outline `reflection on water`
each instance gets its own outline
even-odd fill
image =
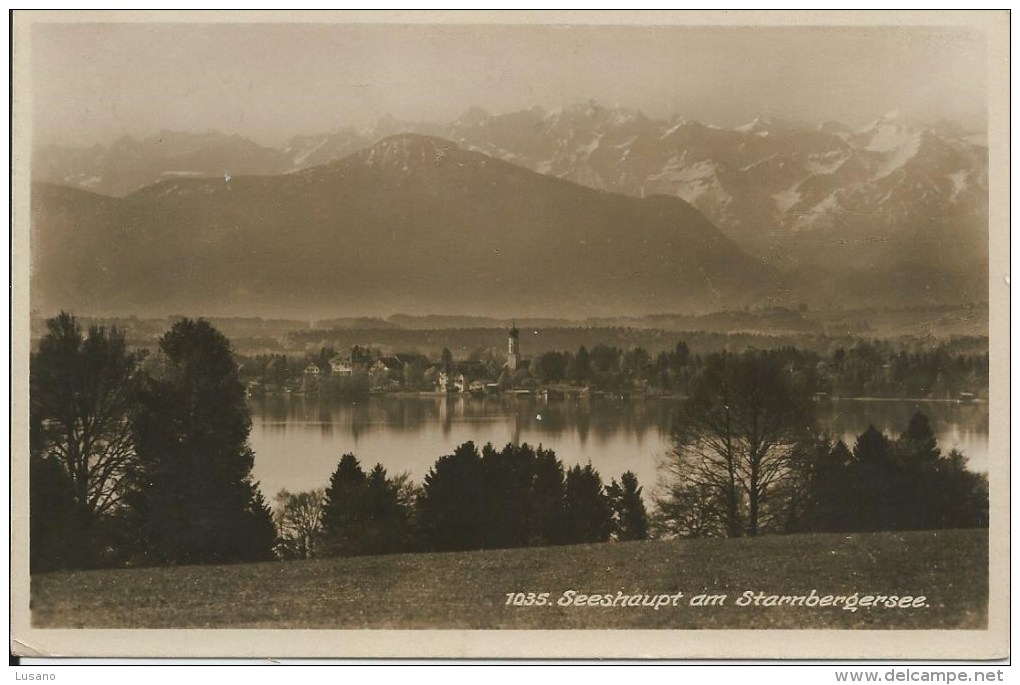
[[[635,435],[639,441],[644,433],[669,427],[676,404],[670,401],[626,401],[600,397],[552,401],[508,395],[478,397],[468,396],[407,396],[383,395],[347,400],[322,398],[312,395],[278,395],[251,400],[255,422],[266,432],[318,429],[325,436],[341,434],[357,443],[361,438],[380,433],[401,433],[440,430],[448,436],[458,424],[495,423],[512,425],[516,433],[507,435],[503,442],[520,439],[520,434],[535,434],[557,438],[566,433],[575,435],[582,446],[590,439],[603,442],[621,433],[626,436]]]
[[[566,466],[591,460],[606,481],[628,470],[634,471],[649,495],[657,479],[656,465],[669,447],[669,431],[679,400],[617,400],[601,397],[541,401],[534,398],[509,396],[466,397],[381,395],[347,400],[306,395],[286,395],[252,399],[253,420],[251,443],[256,453],[255,474],[268,498],[281,489],[301,490],[327,486],[330,474],[343,452],[354,452],[366,468],[380,462],[392,473],[407,471],[419,482],[436,459],[467,440],[501,446],[511,441],[539,444],[553,449]],[[930,417],[944,452],[956,447],[969,457],[972,469],[987,471],[989,418],[987,403],[931,403],[907,401],[863,401],[841,400],[816,404],[820,427],[850,444],[870,423],[889,435],[899,435],[914,411],[920,410]]]
[[[817,418],[819,427],[834,436],[843,439],[852,447],[854,439],[871,424],[887,435],[897,436],[905,429],[910,418],[917,410],[930,418],[943,452],[958,449],[970,458],[970,467],[975,470],[987,471],[989,420],[988,403],[969,403],[873,400],[841,400],[822,404]]]

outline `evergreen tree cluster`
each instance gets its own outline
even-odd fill
[[[487,443],[480,452],[472,441],[459,446],[450,454],[439,458],[427,474],[416,502],[420,541],[424,549],[436,551],[499,548],[601,542],[615,535],[623,539],[640,539],[647,534],[646,516],[635,476],[628,474],[629,489],[605,487],[599,473],[589,464],[565,469],[552,450],[525,444],[507,444],[501,451]]]
[[[273,558],[276,532],[269,507],[250,477],[254,456],[248,444],[250,416],[228,340],[205,320],[180,319],[160,340],[158,354],[144,357],[126,352],[120,332],[92,327],[86,337],[72,315],[63,313],[48,323],[48,332],[31,358],[30,469],[31,566],[34,571],[119,564],[174,564],[251,561]]]
[[[852,450],[845,443],[820,440],[807,450],[804,467],[804,496],[790,522],[789,528],[796,531],[831,532],[988,527],[988,484],[986,475],[968,470],[965,457],[955,450],[942,454],[926,415],[919,412],[914,414],[904,432],[896,439],[891,439],[871,426],[858,436]]]
[[[325,492],[321,521],[325,555],[353,556],[371,554],[381,554],[406,551],[412,544],[411,530],[412,511],[401,497],[401,479],[388,478],[385,468],[379,463],[367,474],[355,456],[349,453],[342,456]]]
[[[436,461],[419,488],[411,484],[406,474],[391,479],[380,463],[367,473],[353,454],[343,454],[323,494],[282,492],[278,498],[281,546],[288,558],[306,558],[313,547],[315,556],[351,556],[416,551],[444,551],[505,548],[643,539],[648,536],[648,519],[636,476],[629,471],[606,487],[598,471],[589,464],[565,469],[552,450],[527,445],[508,444],[500,451],[488,443],[479,451],[473,442],[466,442]],[[300,525],[317,500],[321,515],[314,526]]]

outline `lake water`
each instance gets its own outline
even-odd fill
[[[606,482],[631,469],[650,495],[657,479],[657,465],[669,448],[669,430],[680,400],[646,399],[616,400],[604,397],[542,401],[536,398],[513,396],[461,397],[376,395],[355,400],[330,399],[312,395],[286,395],[252,399],[253,420],[250,441],[256,455],[253,475],[269,500],[283,487],[296,492],[325,486],[341,455],[352,451],[367,470],[379,461],[393,475],[406,471],[419,483],[436,459],[470,439],[480,446],[490,441],[499,448],[512,440],[551,447],[566,467],[591,461]],[[851,444],[870,422],[891,437],[901,433],[914,411],[920,410],[930,418],[944,453],[955,447],[968,456],[971,469],[987,472],[989,460],[989,415],[987,403],[967,403],[866,400],[836,400],[817,404],[820,426]]]

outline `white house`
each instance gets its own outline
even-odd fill
[[[332,375],[343,377],[350,377],[353,373],[353,365],[350,359],[337,356],[330,360],[331,371]]]

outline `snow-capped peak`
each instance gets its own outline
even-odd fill
[[[369,166],[384,168],[393,168],[404,171],[408,171],[417,166],[440,164],[452,153],[458,150],[459,146],[454,142],[436,137],[417,134],[398,134],[383,139],[371,146],[360,151],[357,155],[361,162]]]
[[[772,126],[772,120],[767,117],[757,116],[753,121],[734,128],[734,130],[745,133],[755,132],[769,130]]]
[[[759,115],[752,121],[746,124],[739,126],[734,129],[739,132],[746,133],[766,134],[772,131],[797,129],[807,127],[802,122],[763,115]]]

